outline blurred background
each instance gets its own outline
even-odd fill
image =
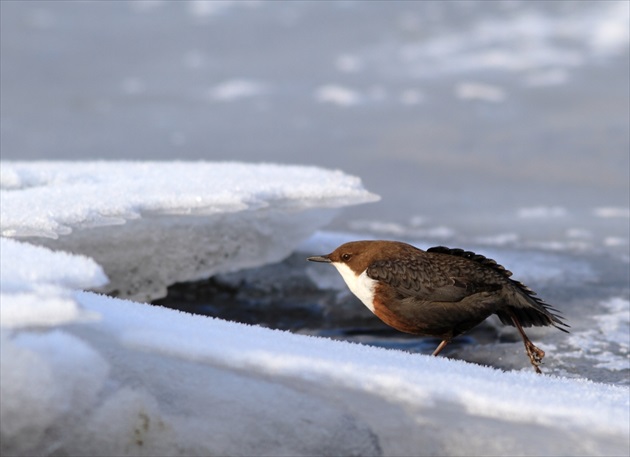
[[[21,1],[1,0],[1,154],[3,160],[67,159],[224,160],[310,164],[339,169],[360,176],[368,189],[383,196],[382,202],[348,209],[333,225],[338,229],[369,230],[391,239],[404,234],[440,240],[600,249],[627,252],[630,180],[629,1],[335,1]]]

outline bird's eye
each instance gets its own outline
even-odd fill
[[[352,256],[352,255],[348,253],[344,253],[343,255],[342,253],[341,259],[345,262],[349,261]]]

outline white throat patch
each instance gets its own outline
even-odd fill
[[[367,308],[374,313],[374,307],[373,302],[375,285],[377,281],[368,277],[365,271],[358,276],[345,264],[341,263],[333,262],[333,264],[338,271],[353,294],[358,297]]]

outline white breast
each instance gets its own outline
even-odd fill
[[[375,286],[377,281],[374,280],[368,277],[365,271],[357,276],[346,264],[334,262],[333,264],[338,271],[353,294],[358,297],[367,308],[374,313],[374,307],[373,303]]]

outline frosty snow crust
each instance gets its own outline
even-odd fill
[[[21,238],[38,245],[88,256],[104,268],[110,282],[98,290],[122,297],[145,301],[165,296],[167,285],[211,276],[217,273],[262,265],[285,258],[299,242],[330,221],[339,207],[375,201],[378,197],[364,189],[359,178],[335,171],[312,167],[264,164],[185,162],[3,162],[0,175],[1,232],[3,236]]]
[[[51,250],[5,238],[0,238],[0,321],[3,328],[35,326],[53,326],[85,318],[88,314],[80,309],[72,295],[72,290],[102,287],[108,280],[101,267],[89,258]]]
[[[1,209],[0,229],[3,236],[18,237],[46,237],[55,239],[76,229],[123,224],[127,221],[155,215],[208,215],[266,208],[301,210],[312,208],[336,208],[348,205],[377,201],[379,197],[364,189],[359,178],[335,171],[315,167],[263,164],[187,162],[18,162],[4,161],[0,169]]]

